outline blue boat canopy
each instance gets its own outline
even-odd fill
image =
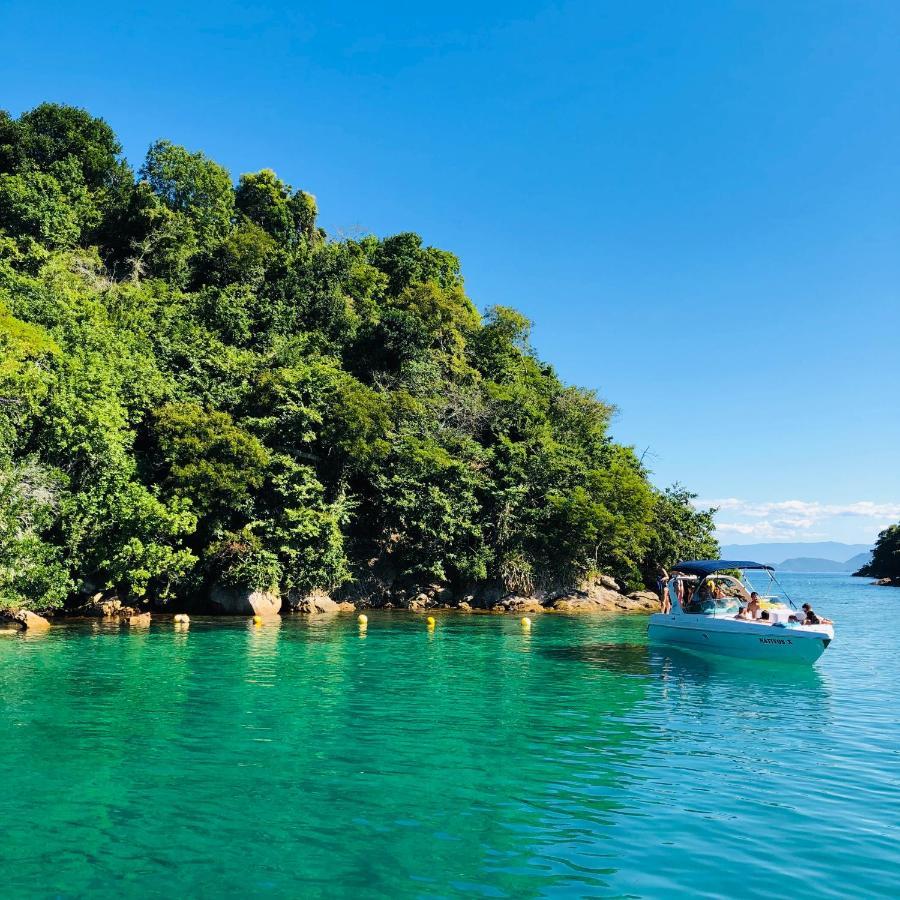
[[[701,576],[706,576],[721,570],[738,569],[752,569],[774,571],[772,566],[751,561],[719,560],[680,561],[672,570],[682,573]]]

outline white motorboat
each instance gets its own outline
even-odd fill
[[[780,586],[775,579],[773,567],[749,561],[702,560],[678,563],[666,586],[670,610],[650,616],[649,636],[652,641],[670,643],[693,649],[725,655],[784,662],[814,663],[834,639],[834,629],[831,623],[806,624],[806,613],[798,609],[782,589],[779,595],[770,591],[758,596],[759,609],[747,612],[751,588],[746,573],[751,570],[766,572],[772,584]]]

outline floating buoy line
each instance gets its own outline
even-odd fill
[[[173,616],[173,623],[177,630],[187,630],[190,625],[190,618],[188,614],[178,613]],[[366,632],[368,625],[368,616],[362,613],[357,616],[358,629],[361,633]],[[533,623],[531,618],[527,616],[522,616],[519,621],[523,631],[530,631]],[[426,630],[432,632],[436,629],[437,623],[435,616],[429,615],[425,620]],[[264,625],[266,619],[259,614],[251,616],[250,621],[254,627],[260,627]]]

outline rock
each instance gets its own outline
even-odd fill
[[[282,602],[278,595],[270,592],[253,590],[246,588],[229,588],[222,586],[215,586],[211,591],[210,600],[227,614],[244,615],[274,616],[280,613]]]
[[[553,601],[552,607],[555,611],[569,613],[596,612],[601,608],[593,601],[586,597],[570,596]]]
[[[595,584],[586,593],[587,598],[596,604],[599,609],[620,609],[625,599],[620,592]]]
[[[871,584],[881,586],[900,586],[900,579],[895,580],[887,577],[878,579]]]
[[[659,609],[658,596],[652,592],[635,592],[628,596],[595,584],[590,591],[574,593],[553,602],[552,606],[555,611],[575,613],[610,612],[633,612]]]
[[[335,613],[339,611],[341,606],[324,591],[316,590],[297,598],[289,598],[289,606],[295,612],[307,614],[318,614]],[[351,609],[355,608],[351,603]]]
[[[459,603],[457,608],[462,611],[470,611],[472,608],[469,602],[463,600],[459,602]]]
[[[121,615],[123,611],[123,606],[121,600],[116,596],[106,597],[101,593],[97,593],[85,604],[75,612],[85,616],[109,618]]]
[[[578,586],[580,592],[590,594],[593,590],[602,589],[621,592],[621,586],[612,576],[601,573],[595,573],[591,577],[586,579]]]
[[[355,612],[356,608],[355,604],[349,601],[342,601],[337,604],[337,608],[339,612]]]
[[[497,605],[508,612],[523,613],[539,613],[545,610],[540,600],[534,597],[526,597],[514,595],[502,599]]]
[[[554,601],[552,608],[559,612],[573,613],[590,612],[596,612],[601,609],[595,602],[586,597],[570,596]]]
[[[630,603],[628,608],[633,609],[652,611],[658,611],[660,608],[660,599],[658,593],[651,591],[636,591],[627,595],[627,599]]]
[[[21,629],[29,631],[47,631],[50,627],[50,622],[43,617],[28,610],[23,609],[9,615],[9,618]]]
[[[121,624],[130,627],[148,627],[151,622],[151,614],[148,612],[121,618]]]
[[[433,605],[430,598],[424,593],[419,593],[411,598],[400,598],[400,606],[410,611],[419,611]]]

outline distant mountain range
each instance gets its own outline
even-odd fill
[[[721,558],[752,560],[772,565],[780,571],[809,573],[816,572],[854,572],[870,560],[872,546],[863,544],[848,544],[830,541],[826,542],[792,542],[739,545],[721,545]]]

